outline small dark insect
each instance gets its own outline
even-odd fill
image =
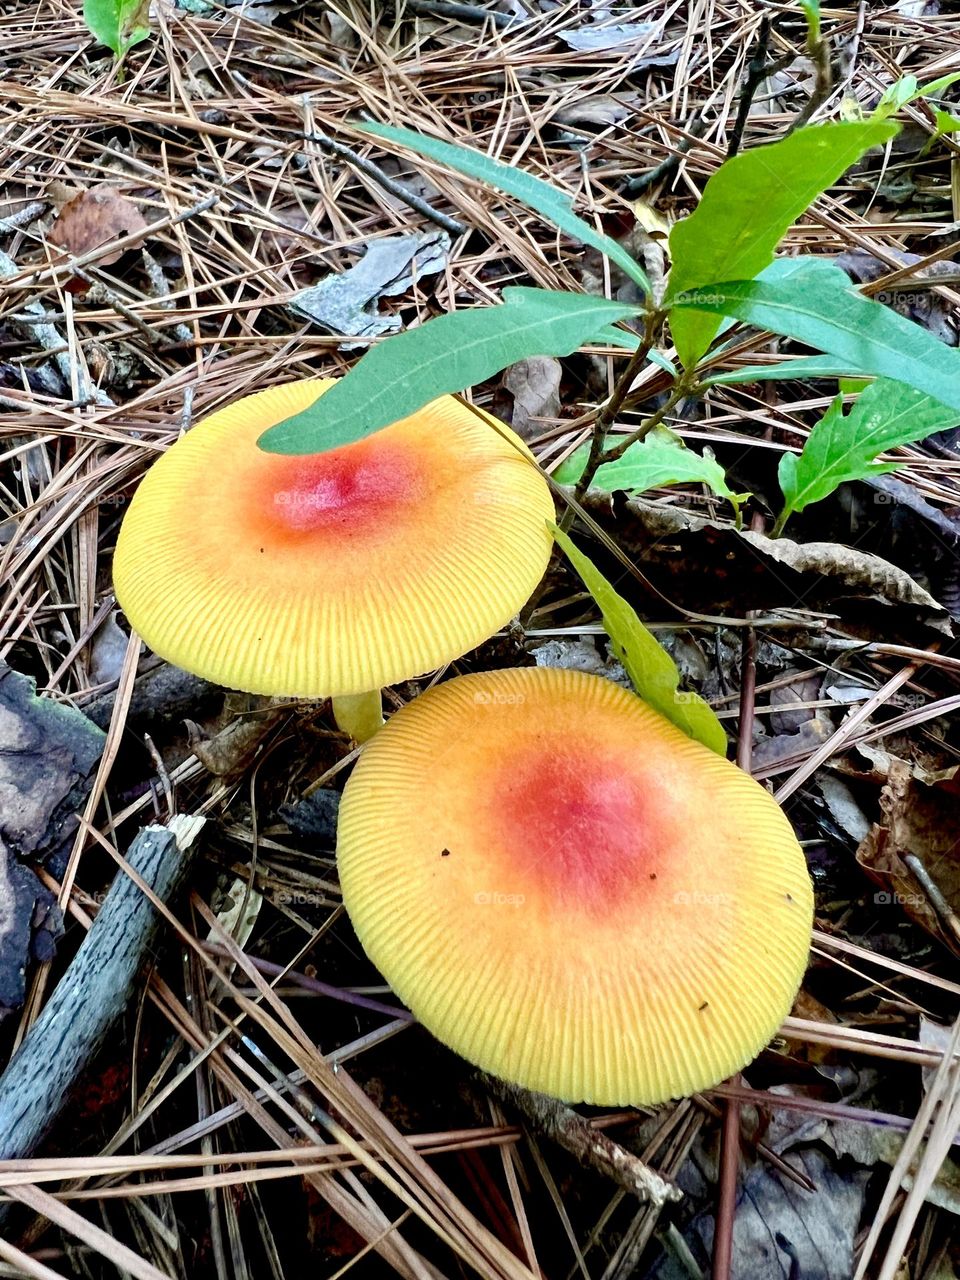
[[[699,1006],[698,1011],[701,1012],[708,1008],[709,1002],[705,1001]]]
[[[444,848],[441,852],[441,857],[446,857],[450,856],[450,849]]]
[[[649,878],[652,882],[653,881],[657,879],[657,874],[655,873],[650,873]]]

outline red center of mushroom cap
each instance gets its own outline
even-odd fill
[[[409,451],[378,436],[323,454],[294,457],[269,457],[270,475],[260,499],[268,507],[267,518],[279,532],[312,533],[334,528],[341,535],[350,528],[386,520],[400,508],[418,499],[423,489],[422,471]]]
[[[675,839],[668,816],[656,813],[657,800],[638,785],[637,777],[624,776],[623,761],[576,752],[558,756],[554,750],[511,764],[502,781],[499,833],[503,850],[521,880],[549,899],[589,910],[604,911],[627,898],[635,904],[651,892],[666,848]]]

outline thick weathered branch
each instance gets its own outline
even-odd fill
[[[132,990],[145,962],[152,953],[161,918],[151,901],[128,875],[121,871],[117,876],[91,928],[53,994],[0,1079],[0,1160],[20,1159],[30,1155],[49,1134],[71,1100],[71,1092],[127,1006]],[[127,863],[161,901],[170,900],[182,885],[196,849],[203,819],[178,814],[167,827],[151,826],[140,832],[130,847]]]

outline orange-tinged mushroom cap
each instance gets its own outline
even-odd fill
[[[502,1078],[564,1099],[606,1105],[655,1103],[713,1086],[755,1058],[788,1013],[806,966],[812,925],[812,891],[801,849],[781,809],[754,780],[688,737],[626,690],[602,678],[574,671],[530,668],[461,677],[429,691],[404,708],[367,744],[346,787],[339,817],[338,857],[345,904],[368,956],[427,1028],[463,1057]]]
[[[548,487],[522,443],[506,427],[446,396],[382,432],[326,453],[301,457],[268,454],[255,445],[264,430],[309,406],[334,380],[300,381],[251,395],[201,421],[154,464],[139,487],[123,522],[113,565],[117,596],[133,627],[155,652],[181,667],[226,686],[256,693],[320,697],[363,693],[426,672],[475,648],[511,618],[528,598],[545,570],[552,545],[546,522],[555,514]]]

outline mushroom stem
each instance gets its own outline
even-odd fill
[[[363,743],[373,736],[384,724],[382,712],[381,692],[379,688],[361,694],[336,696],[331,699],[335,723],[357,743]]]

